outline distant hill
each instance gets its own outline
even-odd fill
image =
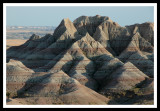
[[[47,34],[52,34],[54,31],[56,27],[50,26],[7,26],[7,39],[29,39],[29,38],[32,34],[36,34],[42,37],[46,35]]]

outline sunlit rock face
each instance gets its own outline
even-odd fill
[[[6,67],[7,75],[7,91],[13,94],[11,96],[21,97],[25,97],[24,101],[28,101],[28,104],[104,104],[127,104],[125,101],[128,95],[133,98],[128,99],[128,104],[146,104],[147,101],[152,104],[153,99],[154,65],[154,24],[148,22],[141,24],[136,24],[124,27],[122,27],[117,23],[113,21],[109,17],[97,15],[95,16],[80,16],[72,22],[67,18],[63,19],[52,35],[51,34],[47,34],[43,37],[33,34],[28,41],[21,45],[8,48],[7,51],[7,69]],[[151,99],[149,100],[143,99],[147,97]],[[134,98],[141,98],[142,102],[138,99]]]

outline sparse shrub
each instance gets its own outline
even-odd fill
[[[10,94],[10,92],[7,92],[6,95],[9,100]]]

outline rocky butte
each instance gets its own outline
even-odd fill
[[[47,34],[43,37],[33,34],[28,41],[21,45],[12,47],[7,50],[7,91],[14,97],[23,104],[81,104],[79,105],[88,104],[97,104],[101,105],[114,104],[153,104],[153,98],[154,92],[153,88],[154,76],[154,69],[153,71],[154,63],[154,24],[152,23],[146,22],[142,24],[138,24],[122,27],[117,23],[111,20],[109,17],[97,15],[92,17],[84,16],[80,16],[72,22],[67,18],[63,19],[52,35],[51,34]]]

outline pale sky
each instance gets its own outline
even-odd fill
[[[135,24],[135,23],[154,22],[154,7],[152,6],[130,6],[126,7],[122,6],[89,6],[91,7],[83,6],[77,6],[73,7],[59,6],[35,6],[37,7],[31,6],[7,6],[6,14],[6,18],[7,26],[58,26],[63,18],[68,18],[72,21],[79,17],[80,16],[84,15],[87,16],[93,16],[97,15],[106,16],[110,17],[113,21],[117,22],[118,24],[122,26]]]

